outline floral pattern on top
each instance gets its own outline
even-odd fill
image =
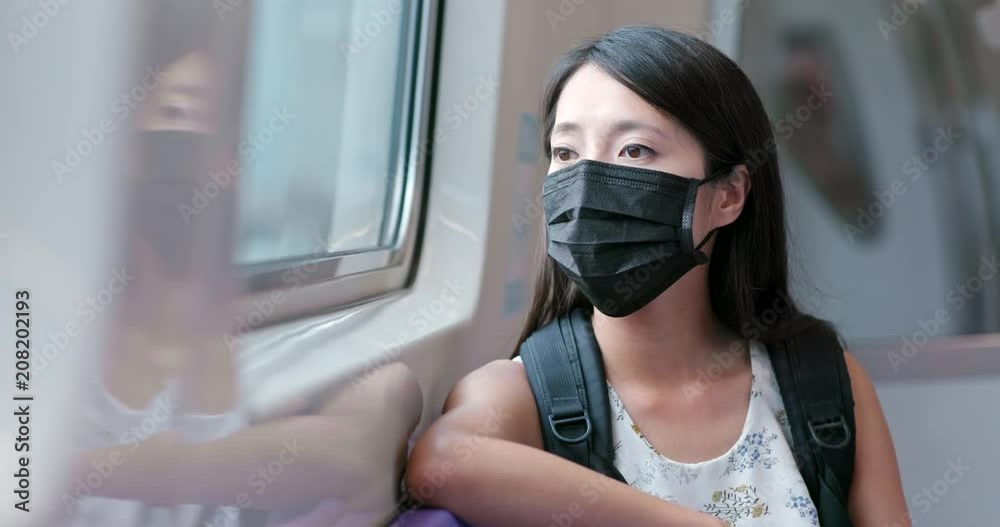
[[[624,421],[626,417],[623,404],[618,395],[613,389],[610,384],[608,384],[609,392],[609,397],[612,409],[615,410],[615,421]]]
[[[775,412],[775,417],[778,423],[783,427],[788,427],[789,425],[788,418],[785,410],[781,410]]]
[[[785,503],[786,507],[798,513],[800,517],[809,521],[814,526],[818,526],[818,514],[811,500],[808,496],[796,492],[788,488],[788,497]]]
[[[766,426],[760,430],[748,435],[730,455],[728,459],[728,463],[723,475],[727,475],[734,472],[742,472],[762,465],[765,469],[769,469],[778,463],[778,458],[773,455],[772,444],[779,437],[774,433],[769,433]]]
[[[675,463],[664,463],[660,465],[660,473],[662,480],[676,482],[681,485],[686,485],[697,479],[700,472],[692,468]]]
[[[609,383],[608,390],[613,416],[611,420],[614,451],[614,464],[630,486],[663,500],[716,516],[732,527],[819,527],[816,510],[798,470],[792,450],[793,439],[788,426],[782,398],[765,347],[755,342],[751,348],[751,389],[748,395],[749,407],[740,437],[727,451],[712,459],[690,463],[677,462],[657,450],[634,422],[614,388]],[[671,428],[662,426],[657,428],[670,432]]]
[[[763,391],[759,388],[756,374],[752,374],[751,379],[751,398],[757,398],[763,396]]]
[[[725,521],[730,525],[735,525],[735,521],[747,518],[761,518],[769,513],[768,506],[759,495],[756,487],[746,484],[715,491],[712,496],[712,501],[703,506],[703,510]]]

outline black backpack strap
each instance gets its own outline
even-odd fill
[[[803,332],[778,343],[769,346],[769,353],[784,403],[794,442],[793,449],[803,478],[819,514],[819,523],[825,527],[851,526],[847,511],[847,499],[852,479],[855,453],[855,429],[854,402],[844,352],[835,333],[825,325],[818,323]]]
[[[569,315],[561,317],[537,330],[521,345],[520,353],[537,406],[545,450],[623,482],[623,478],[613,466],[613,451],[611,425],[611,412],[602,360],[587,312],[578,309]]]

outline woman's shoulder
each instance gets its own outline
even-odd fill
[[[487,394],[490,398],[501,394],[511,397],[527,395],[531,399],[531,391],[526,372],[519,356],[512,359],[501,359],[492,361],[474,370],[463,377],[454,388],[452,395],[454,397],[458,391],[463,398],[477,397],[481,394]]]
[[[503,420],[505,427],[510,426],[513,430],[513,434],[521,442],[528,444],[540,444],[540,431],[538,427],[538,415],[533,394],[522,363],[514,360],[504,359],[490,362],[469,373],[458,382],[446,400],[444,408],[445,412],[457,411],[474,422],[479,423],[487,417]]]

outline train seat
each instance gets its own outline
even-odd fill
[[[391,527],[471,527],[452,514],[444,510],[438,509],[419,509],[403,516],[392,524]]]

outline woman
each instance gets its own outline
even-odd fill
[[[538,413],[524,368],[518,361],[493,361],[462,379],[445,402],[444,415],[427,430],[412,452],[407,479],[409,488],[429,504],[451,510],[474,525],[718,525],[816,525],[815,510],[796,467],[774,372],[762,343],[780,339],[813,320],[790,305],[774,324],[747,332],[747,324],[774,303],[787,301],[787,256],[783,199],[771,126],[752,85],[736,64],[712,47],[692,37],[653,27],[626,27],[569,52],[553,72],[544,99],[545,146],[551,162],[544,195],[549,246],[522,342],[539,327],[577,307],[590,308],[595,336],[602,352],[613,409],[614,463],[629,486],[543,451]],[[846,356],[855,400],[857,447],[848,503],[853,524],[861,526],[908,524],[893,445],[870,379],[851,356]],[[598,278],[637,262],[657,262],[647,256],[668,233],[654,227],[650,216],[677,212],[639,207],[693,186],[694,214],[684,220],[702,257],[667,261],[671,272],[647,274],[652,279],[609,282]],[[709,383],[699,381],[720,356],[732,356],[733,342],[750,347]]]

